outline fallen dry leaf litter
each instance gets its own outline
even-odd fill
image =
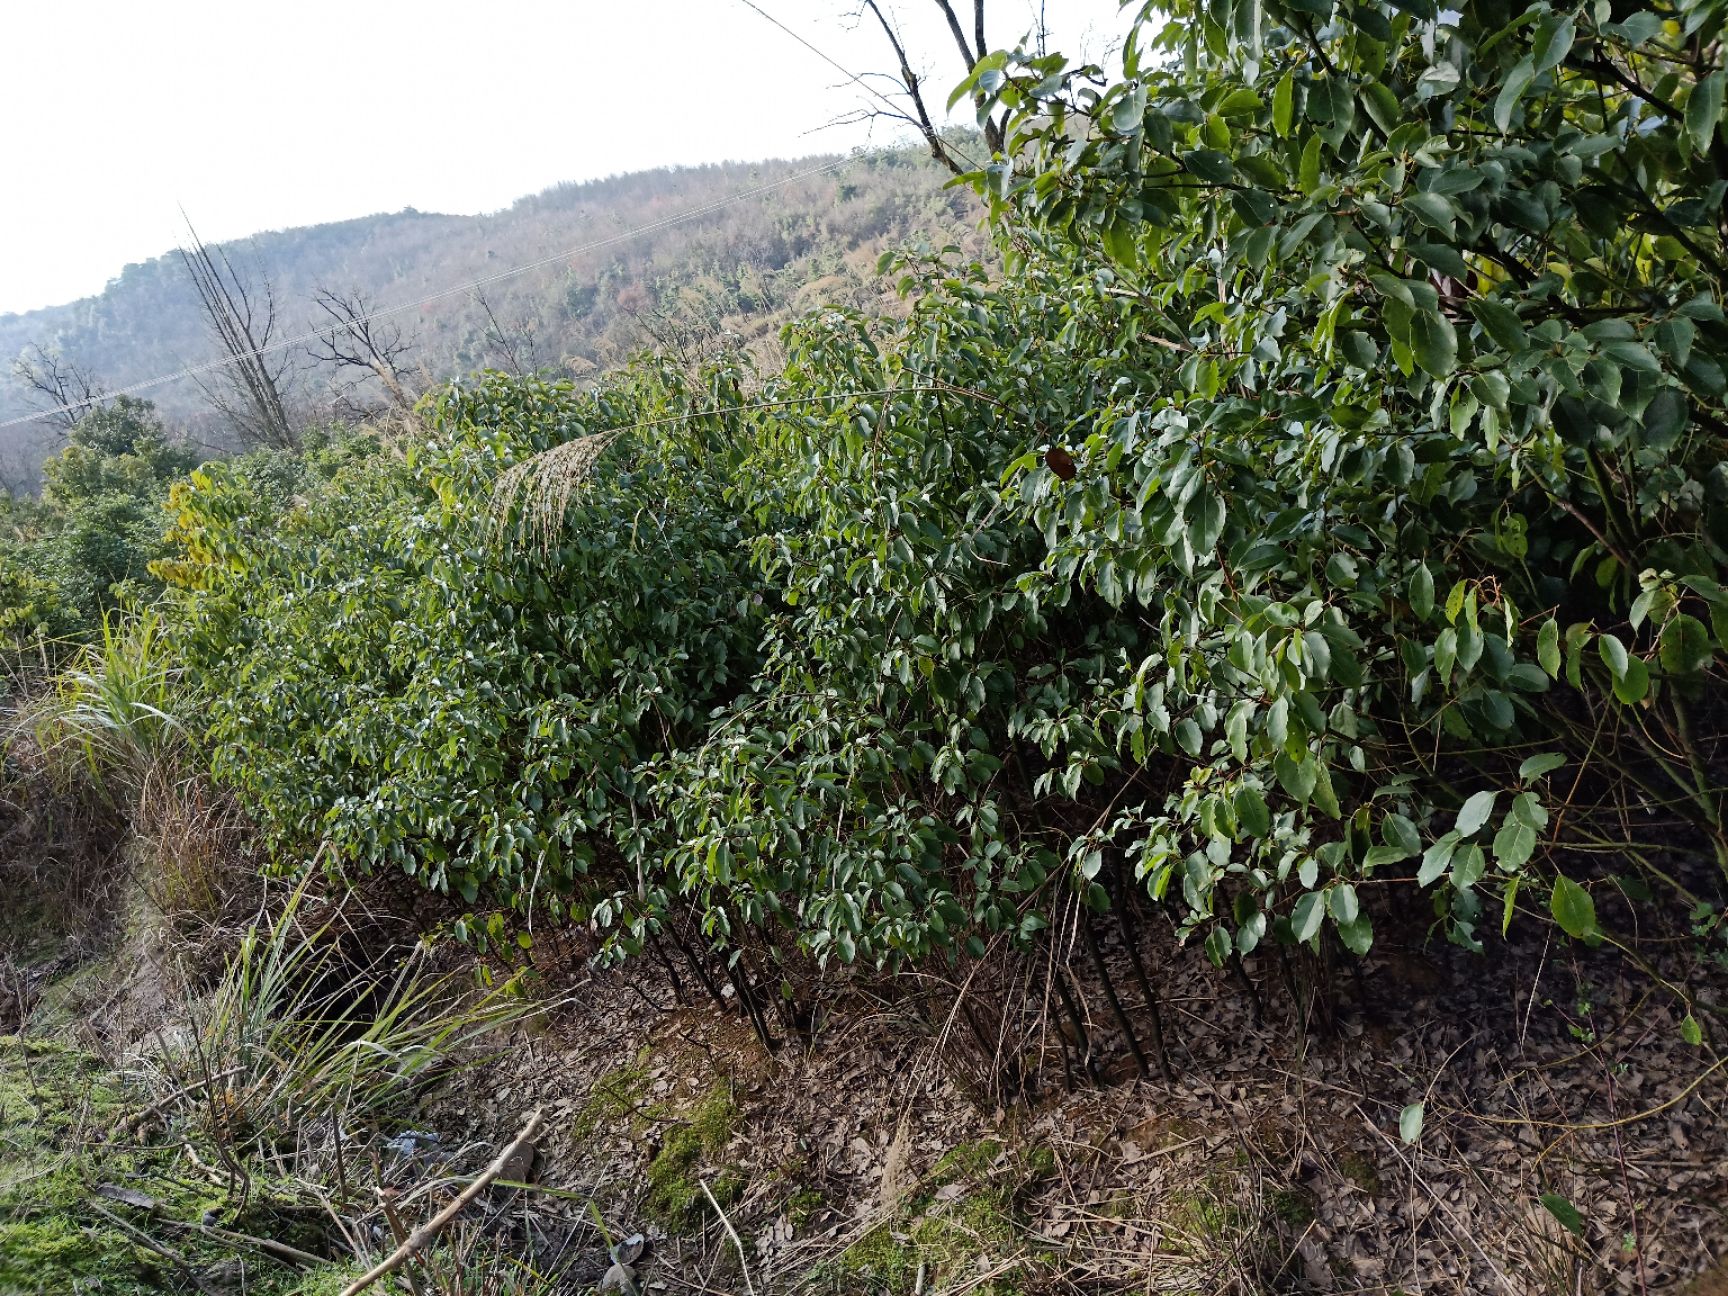
[[[744,1291],[738,1260],[714,1211],[693,1209],[684,1230],[653,1222],[656,1159],[717,1100],[727,1111],[724,1140],[688,1162],[691,1176],[725,1186],[725,1218],[740,1231],[754,1291],[1511,1293],[1717,1291],[1728,1252],[1728,1067],[1721,1052],[1722,976],[1669,974],[1671,982],[1705,987],[1691,1007],[1705,1039],[1689,1044],[1673,996],[1617,953],[1548,947],[1482,960],[1451,948],[1376,952],[1359,977],[1341,983],[1335,1029],[1300,1031],[1269,967],[1248,963],[1262,1012],[1242,982],[1172,949],[1159,969],[1175,1082],[1132,1080],[1064,1088],[1054,1037],[1045,1032],[1033,1102],[983,1103],[965,1066],[952,1065],[952,1018],[863,994],[823,1020],[808,1044],[791,1041],[770,1058],[741,1018],[673,1002],[669,988],[595,975],[537,1032],[463,1079],[444,1099],[443,1116],[499,1139],[531,1104],[548,1108],[541,1162],[546,1182],[590,1195],[618,1236],[642,1228],[652,1243],[638,1275],[648,1291]],[[1080,980],[1089,1036],[1105,1076],[1132,1075],[1124,1042],[1094,985]],[[1406,1142],[1400,1117],[1420,1102],[1421,1130]],[[912,1265],[933,1247],[956,1265]],[[976,1216],[981,1198],[1002,1218]]]

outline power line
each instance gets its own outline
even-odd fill
[[[805,37],[785,24],[751,0],[738,0],[744,5],[837,70],[851,82],[886,106],[893,115],[904,120],[910,120],[902,108],[868,83],[862,75],[851,71]],[[953,152],[975,168],[981,164],[958,147],[951,145]]]
[[[637,227],[406,302],[374,310],[351,322],[351,327],[414,309],[451,296],[466,293],[560,261],[601,249],[711,213],[732,204],[775,191],[790,184],[839,169],[854,159],[850,157],[839,157],[828,162]],[[0,430],[30,424],[55,415],[80,411],[119,396],[130,395],[169,383],[211,372],[242,361],[297,347],[318,340],[330,330],[317,329],[240,354],[220,357],[76,402],[45,409],[0,422]]]
[[[796,182],[836,170],[852,159],[844,157],[602,239],[569,249],[409,301],[371,311],[347,324],[350,328],[415,309],[457,294],[466,293],[562,261],[620,243],[721,209],[733,203],[765,194]],[[0,430],[27,425],[55,415],[80,411],[119,396],[131,395],[183,379],[196,377],[247,360],[294,348],[320,339],[328,330],[320,328],[243,353],[220,357],[79,401],[41,410],[0,422]],[[864,79],[751,0],[739,1],[817,56],[898,116],[904,116],[899,107]],[[957,148],[955,152],[974,166],[976,161]]]

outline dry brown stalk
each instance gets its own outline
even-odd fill
[[[425,1224],[416,1228],[393,1253],[342,1291],[341,1296],[356,1296],[377,1281],[393,1272],[422,1251],[513,1162],[525,1146],[537,1137],[543,1125],[543,1111],[537,1108],[517,1136],[472,1183],[447,1206]]]
[[[126,1137],[176,1101],[233,1077],[244,1070],[244,1066],[234,1066],[217,1073],[207,1079],[199,1078],[178,1088],[125,1119],[117,1126],[111,1141]]]
[[[181,1226],[222,1241],[249,1246],[280,1260],[307,1268],[316,1268],[326,1263],[325,1259],[276,1240],[238,1232],[213,1225],[199,1223]]]
[[[755,1296],[744,1246],[738,1233],[716,1199],[705,1179],[699,1179],[700,1186],[719,1218],[726,1232],[737,1250],[747,1296]]]

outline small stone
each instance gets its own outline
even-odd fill
[[[605,1272],[598,1289],[602,1293],[620,1292],[627,1296],[635,1296],[637,1289],[634,1280],[635,1276],[633,1268],[626,1264],[615,1263]]]

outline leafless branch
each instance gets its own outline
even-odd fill
[[[290,361],[286,354],[273,364],[267,355],[276,325],[276,308],[269,278],[262,278],[261,300],[257,301],[223,249],[206,247],[188,220],[187,228],[191,246],[178,251],[198,294],[209,329],[230,359],[214,382],[201,385],[214,407],[232,423],[243,439],[252,444],[293,449],[298,440],[281,390]]]
[[[539,368],[536,341],[531,322],[524,318],[514,330],[507,330],[498,318],[484,292],[476,288],[474,295],[488,322],[487,336],[501,353],[510,372],[521,378]]]
[[[537,1108],[518,1135],[470,1185],[427,1223],[415,1229],[393,1253],[344,1289],[341,1296],[356,1296],[381,1278],[395,1271],[429,1245],[439,1233],[487,1188],[538,1135],[543,1123],[543,1112]]]
[[[14,362],[12,372],[17,381],[29,390],[31,404],[43,412],[43,421],[56,429],[62,435],[68,433],[105,395],[103,386],[95,376],[64,357],[58,350],[51,351],[38,343],[29,347]]]
[[[912,69],[910,58],[897,31],[877,0],[861,0],[862,7],[873,15],[888,41],[898,64],[902,89],[912,105],[911,119],[926,141],[934,158],[957,175],[966,170],[938,129],[924,99],[920,79]],[[933,0],[942,12],[966,73],[970,75],[988,52],[985,16],[985,0],[973,0],[971,39],[951,0]],[[983,115],[981,122],[986,143],[993,152],[1001,152],[1005,143],[1004,127],[998,118]],[[981,105],[981,93],[974,93],[974,101]]]
[[[968,42],[960,21],[949,0],[934,0],[942,11],[968,71],[974,67],[984,51],[981,32],[982,26],[981,2],[978,23],[980,29],[979,42],[979,49],[975,52]]]
[[[864,7],[874,16],[881,27],[899,63],[901,81],[908,97],[912,103],[917,125],[931,152],[932,157],[958,176],[964,169],[954,157],[941,136],[923,100],[919,79],[912,69],[904,47],[895,29],[875,0],[863,0]],[[963,47],[965,37],[957,31]],[[939,0],[946,8],[945,0]]]
[[[969,45],[961,23],[950,0],[934,0],[942,11],[952,34],[968,74],[972,73],[989,51],[986,35],[985,0],[973,0],[973,43]],[[998,120],[985,116],[982,121],[986,142],[993,152],[1000,152],[1004,145],[1003,127]],[[980,99],[981,95],[975,94],[975,101]]]
[[[370,319],[368,305],[358,290],[346,297],[329,289],[318,289],[313,299],[334,323],[329,332],[320,336],[317,347],[309,351],[313,359],[332,364],[339,370],[358,369],[375,375],[396,407],[404,412],[411,411],[415,401],[406,384],[410,374],[402,361],[413,346],[402,339],[399,328]]]

